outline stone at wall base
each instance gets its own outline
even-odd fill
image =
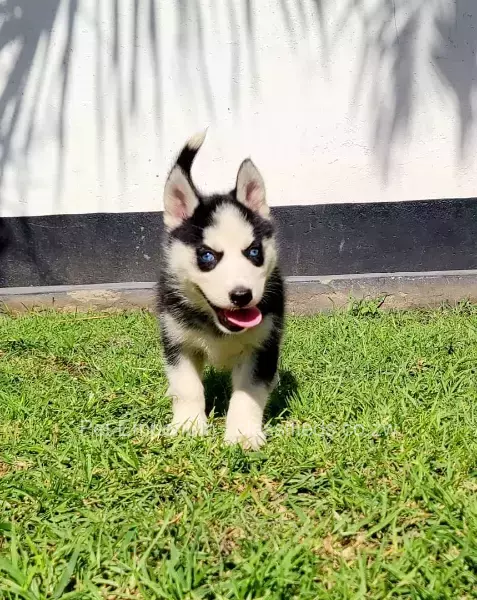
[[[372,274],[313,277],[291,277],[287,279],[287,301],[289,314],[303,315],[329,311],[333,309],[346,307],[351,300],[383,298],[382,309],[430,308],[446,304],[454,304],[463,300],[477,302],[477,271],[445,271],[441,272]],[[140,308],[154,311],[155,304],[155,284],[148,282],[131,283],[21,288],[0,288],[0,309],[3,313],[51,309],[66,311],[113,311]]]

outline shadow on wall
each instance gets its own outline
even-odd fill
[[[36,83],[34,97],[36,101],[29,107],[24,107],[25,93],[27,86],[31,85],[30,77],[32,76],[34,62],[41,53],[42,71],[47,64],[52,34],[62,0],[43,0],[39,2],[30,2],[26,0],[6,0],[0,7],[0,59],[16,45],[17,51],[0,96],[0,121],[1,125],[0,144],[0,184],[2,183],[7,164],[11,161],[27,155],[35,133],[37,101],[42,92],[42,78]],[[65,110],[67,100],[69,65],[73,43],[73,34],[77,0],[70,0],[68,16],[69,21],[68,34],[63,50],[62,72],[58,74],[63,91],[61,109],[61,113],[58,117],[58,126],[57,130],[59,147],[63,147],[65,126],[64,122]],[[27,127],[22,137],[21,144],[14,148],[14,141],[17,128],[23,110],[28,111]]]
[[[443,93],[450,92],[454,99],[457,118],[459,124],[460,160],[465,157],[466,144],[474,123],[474,114],[472,108],[472,96],[477,88],[477,4],[474,0],[379,0],[371,4],[368,0],[350,0],[343,12],[337,34],[338,39],[351,19],[358,19],[362,30],[362,45],[355,88],[355,98],[360,95],[366,74],[372,83],[371,108],[378,112],[372,134],[375,150],[382,166],[384,176],[388,175],[393,144],[399,137],[406,138],[410,133],[417,94],[419,86],[428,83],[418,64],[419,53],[428,53],[419,61],[439,77]],[[427,45],[420,43],[423,34],[428,41]]]
[[[355,94],[350,104],[361,94],[366,80],[372,86],[371,109],[378,112],[371,136],[385,175],[389,171],[393,142],[410,134],[417,88],[422,84],[416,70],[418,53],[429,52],[428,63],[442,83],[442,91],[450,91],[454,99],[460,130],[461,158],[465,156],[466,143],[474,121],[472,99],[477,83],[477,8],[474,0],[350,0],[346,5],[330,0],[275,0],[289,34],[282,42],[294,49],[296,40],[309,30],[318,34],[323,61],[351,23],[358,23],[363,32]],[[18,172],[26,171],[27,158],[36,133],[38,99],[50,93],[41,74],[48,67],[53,33],[61,18],[66,26],[62,42],[60,66],[54,76],[60,91],[59,113],[53,116],[58,152],[58,194],[61,190],[72,59],[75,53],[78,21],[84,0],[4,0],[0,5],[0,63],[11,64],[0,94],[0,191],[6,168],[12,162]],[[98,144],[103,137],[102,123],[105,82],[102,77],[102,66],[109,65],[116,96],[117,143],[120,157],[124,157],[124,123],[137,112],[139,90],[137,57],[138,35],[147,35],[152,76],[155,82],[155,111],[158,124],[167,117],[161,110],[160,10],[158,0],[130,0],[132,14],[128,44],[124,45],[124,3],[120,0],[104,0],[92,3],[96,45],[92,53],[95,86]],[[212,119],[214,112],[214,95],[207,75],[204,36],[216,16],[216,4],[199,0],[170,0],[179,26],[175,49],[186,67],[189,60],[198,61],[202,84]],[[242,62],[245,51],[249,57],[252,77],[256,77],[260,42],[257,32],[257,8],[261,0],[226,0],[230,40],[231,64],[229,85],[237,104],[240,100]],[[104,50],[103,30],[105,19],[109,19],[108,30],[113,33],[108,52]],[[428,48],[418,42],[418,33],[425,27],[430,27]],[[245,15],[246,35],[239,35],[239,12]],[[32,101],[26,104],[26,89],[34,89]],[[17,49],[11,62],[12,47]],[[125,89],[124,80],[128,81],[129,89]],[[38,72],[32,67],[41,64]],[[19,127],[21,114],[24,124]]]
[[[445,19],[436,15],[434,22],[436,33],[436,39],[432,55],[434,67],[437,71],[444,86],[452,91],[456,108],[458,112],[460,127],[460,141],[461,159],[465,156],[468,142],[474,123],[475,117],[472,105],[472,98],[477,88],[477,5],[474,0],[456,0],[453,4],[453,12],[450,19]]]

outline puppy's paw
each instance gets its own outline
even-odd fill
[[[245,427],[235,426],[232,427],[228,426],[225,433],[225,441],[227,445],[238,444],[245,450],[257,450],[265,444],[266,440],[265,434],[260,427],[256,427],[244,426]]]
[[[207,419],[205,412],[201,412],[192,414],[188,414],[180,412],[180,413],[174,415],[173,419],[169,428],[171,435],[177,435],[182,433],[186,433],[193,436],[202,436],[206,434],[208,426]]]

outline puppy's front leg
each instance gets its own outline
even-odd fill
[[[257,449],[265,443],[266,437],[263,431],[263,416],[269,395],[275,385],[278,359],[278,344],[273,344],[265,349],[258,350],[242,363],[235,367],[232,374],[233,391],[226,420],[226,426],[225,441],[230,444],[238,443],[245,449]]]
[[[172,433],[187,432],[197,435],[205,435],[207,428],[207,418],[205,412],[205,401],[203,384],[201,379],[203,366],[203,357],[188,355],[182,352],[173,363],[166,364],[166,370],[169,383],[168,395],[172,397],[173,403],[173,417],[171,425]]]

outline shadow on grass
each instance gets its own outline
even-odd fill
[[[215,415],[221,417],[225,416],[228,409],[229,401],[232,390],[230,374],[226,372],[222,372],[209,369],[205,374],[204,383],[206,399],[206,410],[208,414],[213,410]],[[274,421],[287,415],[289,401],[296,394],[297,388],[297,382],[292,372],[287,370],[279,370],[279,382],[272,393],[266,409],[266,421]]]

